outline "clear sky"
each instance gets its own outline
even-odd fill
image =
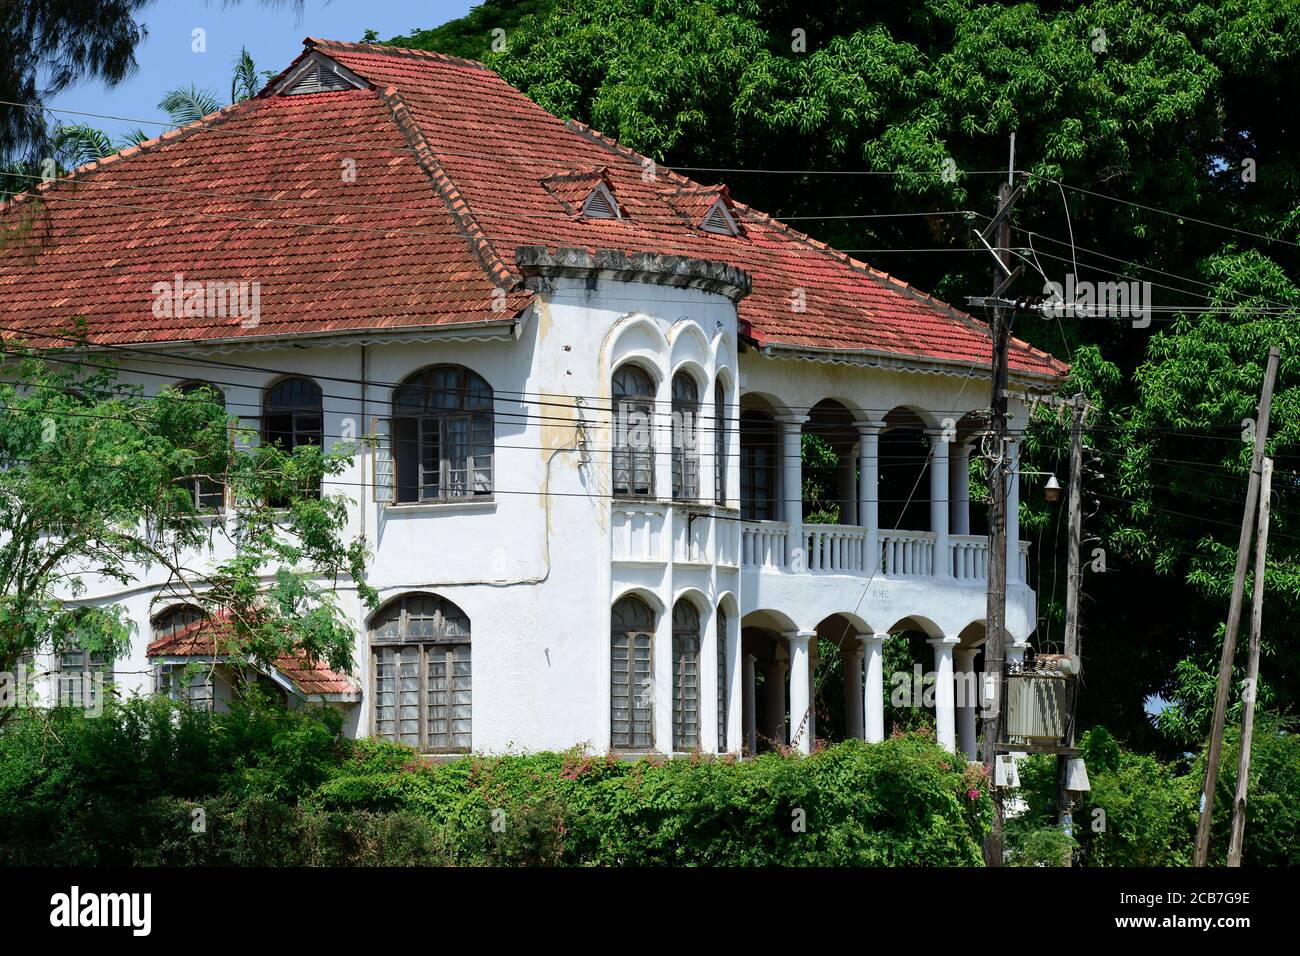
[[[293,0],[272,7],[256,0],[228,4],[220,0],[156,0],[139,15],[149,34],[135,50],[139,70],[112,89],[92,80],[69,88],[46,104],[52,107],[166,122],[167,116],[156,105],[169,89],[195,84],[216,94],[223,105],[229,101],[232,62],[245,45],[260,69],[281,70],[302,50],[302,39],[307,36],[348,41],[359,41],[366,29],[374,29],[383,40],[418,28],[430,28],[464,15],[477,1],[467,0],[303,0],[300,15]],[[81,122],[104,129],[115,140],[137,125],[152,137],[166,130],[164,126],[55,113],[54,117],[65,124]],[[205,30],[206,53],[192,50],[195,28]]]

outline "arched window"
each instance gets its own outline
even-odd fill
[[[771,416],[763,412],[753,410],[742,413],[740,420],[741,456],[741,517],[752,520],[775,520],[777,516],[778,471],[780,445],[775,423]]]
[[[471,748],[471,652],[469,619],[456,605],[436,595],[420,593],[403,596],[384,606],[372,621],[370,635],[374,735],[411,745],[425,752],[464,752]]]
[[[728,701],[727,690],[727,661],[728,619],[724,608],[720,604],[716,613],[717,676],[718,751],[722,752],[727,750],[727,737],[726,733]]]
[[[672,663],[673,747],[674,751],[684,751],[698,748],[700,732],[700,690],[699,681],[700,637],[700,621],[698,612],[690,601],[681,598],[674,606],[672,624]]]
[[[715,384],[713,429],[714,441],[715,503],[721,506],[727,505],[727,413],[726,390],[723,382],[720,378]]]
[[[615,604],[612,611],[611,642],[611,745],[618,749],[648,749],[653,746],[654,716],[652,653],[654,625],[654,614],[645,602],[634,596],[626,596]]]
[[[394,393],[392,431],[396,464],[397,502],[444,501],[492,495],[493,487],[494,419],[493,390],[481,376],[461,366],[445,365],[427,368],[406,379]]]
[[[672,379],[672,436],[673,442],[672,469],[673,499],[681,501],[692,501],[698,499],[700,491],[698,429],[700,411],[699,388],[691,375],[683,371],[677,373]]]
[[[653,440],[655,387],[650,375],[636,365],[625,364],[615,372],[612,381],[614,424],[613,477],[613,495],[651,497],[654,493],[654,459]]]
[[[302,445],[321,447],[323,443],[323,412],[322,391],[316,383],[304,377],[291,377],[280,381],[266,392],[263,411],[263,441],[268,444],[275,444],[288,452]],[[305,490],[308,495],[319,496],[320,491],[318,487]],[[282,505],[288,502],[271,502]]]
[[[200,510],[216,511],[223,507],[225,496],[225,486],[223,481],[211,474],[202,474],[183,479],[183,483],[192,489],[196,508]],[[220,411],[213,410],[212,415],[225,415],[225,395],[217,387],[205,382],[191,382],[180,385],[178,389],[184,401],[212,404]]]
[[[184,604],[172,606],[154,618],[152,622],[152,630],[155,639],[172,638],[189,626],[204,619],[205,615],[201,609],[193,605]]]

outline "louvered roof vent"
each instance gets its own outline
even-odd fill
[[[585,200],[582,207],[582,216],[586,218],[601,219],[617,219],[622,218],[620,210],[612,192],[604,182],[598,182]]]
[[[720,196],[712,205],[699,224],[699,228],[705,231],[734,236],[739,234],[739,228],[723,197]]]
[[[365,82],[335,61],[317,53],[306,57],[300,67],[284,78],[275,91],[278,95],[303,95],[361,88],[365,86]]]
[[[624,219],[625,215],[613,191],[607,168],[603,167],[584,167],[546,177],[541,182],[544,188],[561,203],[570,216],[591,219]]]

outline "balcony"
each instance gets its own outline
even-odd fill
[[[741,525],[741,566],[795,573],[855,575],[870,576],[874,573],[888,579],[936,578],[936,535],[931,532],[884,529],[878,530],[873,561],[870,530],[858,526],[811,524],[803,526],[804,560],[790,548],[790,527],[785,521],[744,521]],[[941,561],[946,561],[947,577],[960,584],[977,582],[982,586],[987,579],[988,561],[988,541],[983,535],[950,535]],[[1019,549],[1019,567],[1012,572],[1020,580],[1026,580],[1029,542],[1021,541]]]

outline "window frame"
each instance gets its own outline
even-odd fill
[[[700,472],[699,421],[702,410],[699,383],[691,373],[683,369],[675,373],[671,381],[672,493],[673,501],[693,503],[699,501],[701,488]],[[692,435],[691,442],[687,441],[687,434]]]
[[[701,741],[701,693],[700,670],[702,637],[700,612],[690,600],[683,597],[678,600],[672,609],[672,752],[686,752],[700,749]],[[689,734],[690,704],[694,704],[694,735]]]
[[[392,446],[393,468],[393,505],[412,505],[492,500],[495,493],[496,462],[495,445],[495,392],[485,377],[465,366],[449,362],[424,367],[406,378],[393,390],[389,436]],[[416,389],[420,399],[418,414],[402,414],[401,397],[407,389]],[[457,384],[451,386],[435,385],[434,376],[447,371],[455,372]],[[458,398],[455,405],[441,405],[438,398],[449,395]],[[463,447],[463,456],[455,457],[457,445]],[[486,457],[477,451],[484,447],[488,449]],[[425,494],[432,487],[436,493]]]
[[[416,664],[416,749],[425,754],[462,754],[471,752],[473,744],[473,696],[472,629],[469,616],[453,602],[433,592],[411,592],[391,599],[372,617],[368,630],[370,705],[370,735],[411,746],[402,730],[402,695],[403,665]],[[381,679],[393,680],[392,698],[392,733],[380,732]],[[443,708],[445,728],[441,734],[435,734],[430,726],[434,721],[430,713],[436,705]],[[413,615],[410,606],[416,601],[431,603],[434,613]],[[434,622],[430,633],[411,633],[412,620]],[[380,629],[396,620],[396,626],[391,634],[381,636]],[[444,672],[439,678],[433,673],[440,653]],[[468,717],[456,718],[455,708],[463,704],[467,709]],[[382,667],[394,667],[391,678],[383,677]],[[406,661],[403,656],[408,649],[416,654],[413,661]],[[436,735],[445,741],[436,747],[432,742]],[[456,730],[455,723],[464,719],[464,730]],[[441,690],[431,686],[436,679],[443,682]],[[456,680],[463,676],[465,687],[456,687]],[[456,737],[468,738],[464,745],[456,744]],[[465,664],[463,675],[457,673],[457,664]],[[389,616],[395,608],[397,613],[395,620]],[[463,693],[465,701],[456,700]]]
[[[183,476],[177,480],[188,487],[192,494],[195,509],[203,514],[220,515],[225,511],[228,494],[228,484],[223,480],[219,481],[203,476]],[[227,412],[226,396],[224,392],[213,383],[201,380],[189,380],[176,385],[176,390],[183,401],[190,401],[188,397],[201,389],[209,390],[219,397],[223,415]],[[205,499],[216,499],[216,504],[204,503]],[[216,405],[216,401],[209,403]]]
[[[654,750],[656,733],[655,720],[654,693],[649,694],[647,704],[638,704],[638,692],[637,648],[643,641],[646,651],[644,660],[645,668],[643,678],[648,680],[653,691],[655,630],[657,621],[656,611],[647,601],[635,594],[626,594],[611,607],[610,650],[610,749],[622,752],[649,752]],[[620,730],[617,723],[615,703],[618,696],[617,642],[621,639],[627,641],[625,676],[627,691],[627,716],[625,729]],[[647,741],[637,744],[635,727],[639,723],[644,723],[648,728]],[[634,620],[625,614],[620,622],[620,608],[634,609],[643,615],[644,620]]]
[[[724,606],[719,603],[715,612],[715,631],[717,666],[717,712],[718,719],[717,748],[718,752],[725,752],[727,748],[728,689],[727,676],[727,658],[729,617]]]
[[[284,451],[290,454],[301,445],[311,445],[324,449],[324,421],[323,390],[312,378],[301,375],[290,375],[279,379],[264,390],[260,434],[262,442],[267,445],[276,444]],[[278,391],[293,383],[305,383],[314,393],[316,403],[302,402],[296,404],[272,405]],[[272,432],[271,420],[277,417],[288,417],[289,429]],[[303,489],[309,496],[319,498],[322,492],[320,483],[313,489]],[[300,426],[301,420],[315,417],[317,423],[314,429]],[[289,442],[287,446],[281,441],[281,437],[287,435]],[[272,506],[283,505],[288,502],[271,502]]]
[[[715,504],[724,508],[728,505],[727,472],[727,447],[728,443],[727,418],[727,388],[720,375],[715,382],[714,395],[714,458]]]
[[[656,399],[656,383],[654,375],[635,362],[625,362],[617,367],[611,377],[611,411],[614,422],[614,440],[611,452],[611,492],[615,498],[654,499],[656,495],[655,417]],[[634,447],[630,440],[632,430],[625,426],[633,413],[645,416],[649,441],[644,449]],[[630,393],[620,390],[620,379],[639,377],[638,385],[645,390]],[[638,483],[637,476],[644,474],[646,479],[644,487]],[[625,480],[620,484],[620,474],[625,475]]]

